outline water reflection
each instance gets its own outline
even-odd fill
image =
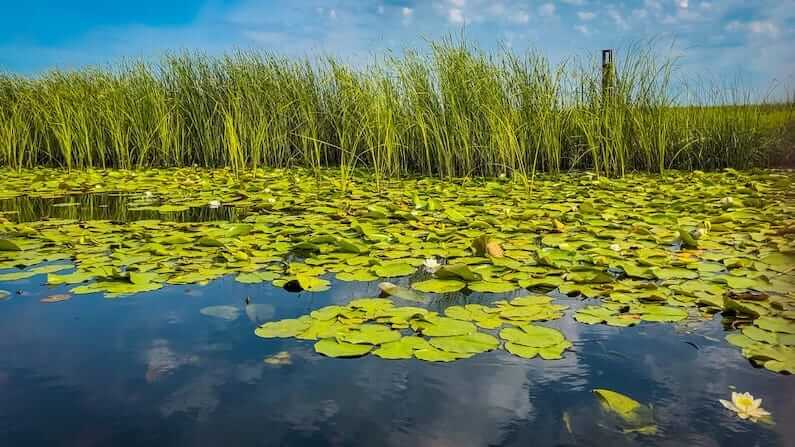
[[[16,222],[33,222],[46,219],[91,220],[106,220],[122,222],[153,219],[178,222],[195,222],[222,221],[238,222],[249,214],[248,209],[222,206],[215,208],[208,206],[193,207],[185,211],[162,213],[152,210],[137,210],[136,207],[157,206],[159,202],[149,199],[142,198],[141,194],[93,193],[54,198],[30,197],[24,196],[0,200],[0,216]]]
[[[697,327],[692,334],[678,333],[671,325],[646,325],[625,329],[577,324],[568,316],[555,323],[575,345],[562,361],[523,360],[500,350],[450,364],[382,360],[372,356],[354,360],[328,359],[313,353],[312,343],[290,339],[266,340],[253,336],[253,329],[261,320],[293,317],[332,303],[346,303],[350,298],[378,294],[377,284],[339,283],[323,294],[293,294],[268,286],[238,284],[226,278],[206,286],[172,287],[126,299],[109,300],[87,295],[45,308],[29,296],[3,302],[0,317],[0,445],[241,445],[406,445],[429,446],[534,445],[792,445],[795,384],[791,378],[754,368],[723,340],[718,320]],[[650,437],[623,434],[617,422],[602,412],[590,390],[597,387],[615,389],[653,406],[660,434]],[[720,407],[716,399],[728,397],[731,385],[763,397],[778,423],[772,428],[740,421]],[[203,316],[198,309],[209,306],[235,306],[248,316],[231,321]],[[273,366],[262,360],[283,350],[290,353],[291,364]]]

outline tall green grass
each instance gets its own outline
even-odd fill
[[[193,165],[231,168],[300,166],[313,168],[339,167],[344,182],[356,168],[369,168],[381,178],[415,174],[448,177],[506,174],[529,181],[536,173],[589,168],[601,175],[617,176],[633,170],[746,168],[773,164],[783,157],[781,139],[795,116],[792,102],[775,105],[756,103],[738,88],[720,89],[675,81],[675,60],[657,58],[652,46],[636,46],[622,52],[615,68],[614,82],[608,93],[603,91],[601,65],[595,60],[573,58],[555,65],[540,53],[521,55],[506,51],[490,55],[464,42],[448,40],[432,43],[428,52],[407,51],[402,56],[387,56],[366,68],[356,69],[330,58],[319,61],[293,60],[263,53],[242,52],[218,58],[192,53],[165,56],[159,64],[130,63],[108,70],[52,71],[33,78],[0,74],[0,165],[18,168],[47,165],[71,168],[106,167],[132,168]]]

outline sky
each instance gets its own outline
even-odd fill
[[[566,0],[542,1],[520,0],[236,0],[144,0],[112,2],[104,0],[43,1],[30,0],[5,4],[0,19],[0,71],[35,75],[51,69],[72,69],[90,65],[107,65],[127,58],[154,60],[165,52],[197,50],[214,55],[239,49],[259,49],[295,57],[337,56],[350,63],[364,65],[385,52],[427,48],[427,41],[450,36],[461,36],[490,52],[505,47],[517,52],[536,49],[558,62],[572,56],[597,55],[601,48],[616,48],[619,54],[631,44],[653,38],[660,44],[661,56],[679,57],[678,74],[683,78],[738,82],[765,95],[772,88],[784,95],[795,87],[795,0],[608,0]]]

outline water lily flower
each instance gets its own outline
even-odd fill
[[[424,261],[423,265],[424,265],[426,271],[430,273],[435,273],[441,266],[441,264],[435,259],[437,258],[429,258]]]
[[[621,251],[621,246],[618,244],[611,244],[609,248],[614,251],[618,252]]]
[[[742,419],[749,419],[755,422],[760,418],[771,415],[761,407],[762,398],[756,399],[748,392],[742,393],[732,392],[732,401],[730,402],[719,398],[720,403],[726,408],[733,411]]]
[[[221,205],[220,201],[216,200],[213,200],[209,202],[209,207],[215,209],[215,208],[219,208]]]
[[[147,192],[144,192],[144,196],[147,198],[151,198],[153,195],[153,193],[149,191],[145,191]]]

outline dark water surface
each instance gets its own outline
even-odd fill
[[[256,338],[254,328],[265,321],[301,316],[320,307],[378,294],[376,283],[334,283],[330,291],[321,293],[292,293],[268,285],[243,285],[227,277],[203,286],[169,286],[156,292],[105,300],[100,294],[76,296],[65,302],[42,304],[40,298],[67,291],[70,286],[45,287],[46,274],[1,285],[13,295],[0,303],[0,446],[356,446],[628,446],[632,445],[695,446],[795,446],[795,379],[753,367],[728,343],[719,318],[690,325],[648,324],[627,328],[582,325],[572,319],[573,308],[583,305],[581,299],[561,297],[558,302],[572,307],[563,319],[547,324],[561,329],[575,347],[562,361],[524,360],[501,350],[450,363],[429,363],[416,360],[385,360],[372,356],[356,359],[329,359],[313,352],[313,341]],[[593,388],[610,388],[653,406],[657,435],[624,434],[618,421],[599,406]],[[733,388],[763,398],[763,406],[774,415],[775,425],[756,424],[739,419],[719,404],[718,399],[728,399]],[[428,306],[438,311],[449,305],[502,299],[506,295],[441,296]],[[217,305],[236,306],[241,313],[233,322],[200,314],[200,308]],[[117,218],[124,205],[100,195],[90,209],[110,211],[90,218]],[[54,207],[48,202],[31,202],[30,216],[70,212],[71,207]],[[262,360],[280,351],[290,352],[291,365],[269,365]],[[206,219],[235,219],[223,208]],[[2,209],[19,209],[19,204],[4,201]]]
[[[558,361],[524,360],[499,350],[448,364],[427,363],[415,360],[385,360],[372,356],[359,359],[330,359],[314,353],[311,342],[288,339],[263,340],[252,333],[261,320],[299,316],[319,307],[378,292],[374,284],[337,283],[329,292],[293,294],[267,285],[243,285],[226,278],[204,287],[171,286],[153,293],[112,300],[93,295],[79,296],[63,303],[41,304],[38,299],[60,290],[41,286],[43,276],[4,285],[7,290],[24,290],[0,305],[0,445],[6,446],[271,445],[405,445],[430,446],[535,445],[724,445],[753,446],[794,445],[795,380],[753,367],[723,340],[723,330],[717,318],[689,332],[664,324],[647,324],[625,329],[577,324],[568,315],[555,324],[574,342],[574,350]],[[623,434],[609,414],[604,413],[590,389],[598,387],[611,388],[653,405],[659,434],[652,436]],[[730,394],[730,386],[759,395],[778,422],[772,427],[740,421],[717,402]],[[198,311],[207,305],[239,306],[241,316],[233,322],[206,316]],[[291,352],[291,365],[272,366],[262,360],[279,351]],[[247,314],[244,297],[253,299]],[[568,414],[570,432],[562,419]],[[431,307],[445,306],[443,298]]]

